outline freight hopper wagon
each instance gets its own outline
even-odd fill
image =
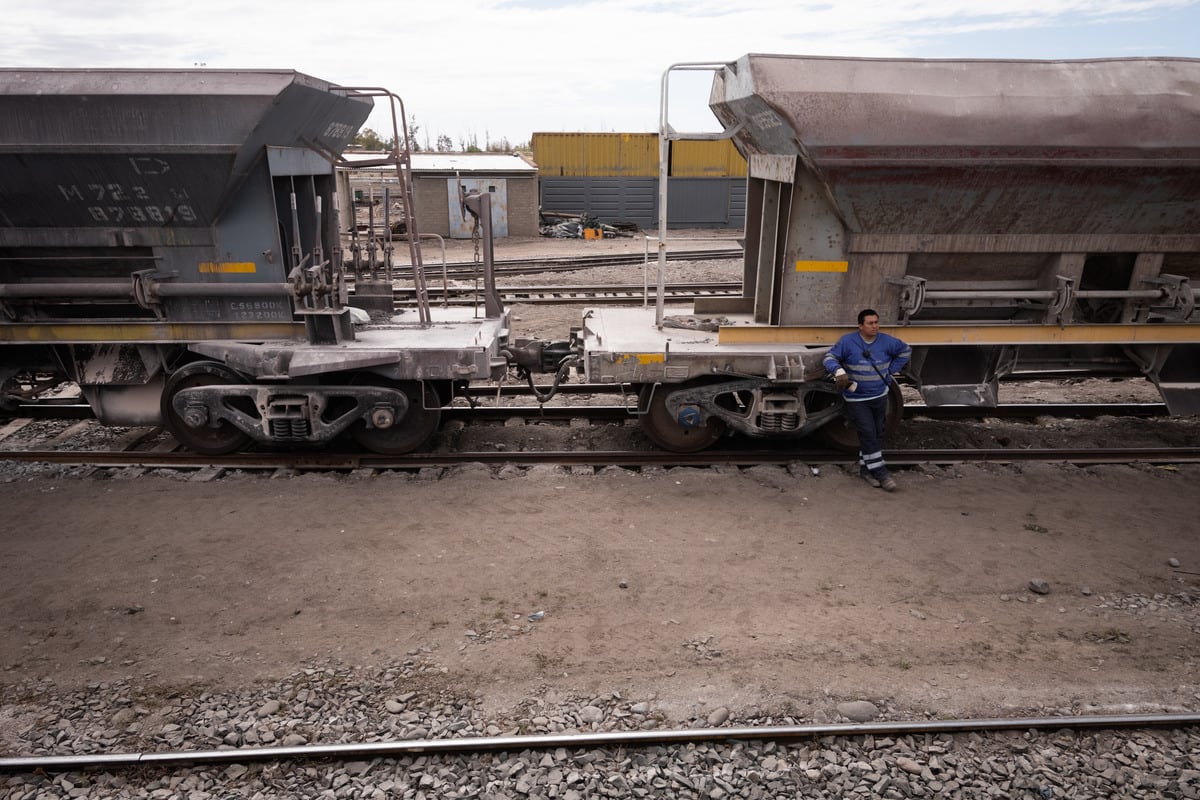
[[[382,96],[392,103],[393,120],[399,100],[381,89],[348,90],[290,71],[7,70],[0,71],[0,384],[9,398],[46,377],[76,380],[99,420],[110,425],[164,425],[188,448],[211,454],[233,451],[252,443],[321,445],[346,432],[371,450],[396,454],[420,447],[433,432],[454,385],[503,375],[507,320],[497,301],[486,312],[422,307],[413,317],[377,315],[379,321],[360,324],[353,319],[341,266],[334,171],[340,153]],[[411,186],[407,147],[392,154],[405,186]],[[416,229],[406,193],[409,230]]]
[[[1200,314],[1193,313],[1200,276],[1200,60],[1163,58],[1074,61],[889,60],[750,55],[715,69],[710,105],[749,164],[743,297],[696,303],[694,314],[648,320],[644,312],[595,310],[585,319],[585,365],[591,379],[639,385],[647,433],[666,448],[699,450],[730,429],[754,436],[801,436],[824,427],[836,442],[847,430],[836,421],[839,401],[822,375],[821,356],[840,334],[853,329],[859,309],[876,308],[886,329],[914,346],[908,375],[929,405],[996,405],[1000,378],[1021,373],[1143,376],[1155,384],[1173,414],[1200,413]]]

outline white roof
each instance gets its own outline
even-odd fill
[[[472,173],[537,173],[537,168],[520,156],[501,153],[451,153],[417,152],[411,154],[411,164],[413,172]],[[343,154],[343,158],[349,162],[377,159],[385,154],[370,152],[348,152]],[[381,167],[378,169],[392,169],[389,167]]]

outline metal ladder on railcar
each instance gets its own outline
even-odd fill
[[[413,276],[414,291],[419,320],[422,325],[431,325],[431,315],[418,226],[416,221],[411,159],[412,153],[403,101],[395,94],[385,89],[376,87],[339,87],[362,96],[387,98],[390,104],[393,133],[393,151],[384,159],[354,162],[355,167],[378,166],[395,166],[400,190],[399,204],[409,246],[410,260]],[[392,277],[389,251],[385,266],[389,284]],[[391,235],[390,218],[386,218],[389,240]]]

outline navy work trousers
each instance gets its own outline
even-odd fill
[[[857,431],[860,445],[859,450],[859,460],[860,470],[864,470],[880,481],[889,475],[883,456],[883,445],[888,398],[886,394],[878,398],[862,401],[845,403],[845,413]]]

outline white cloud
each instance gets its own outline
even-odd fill
[[[967,38],[956,39],[960,51],[946,52],[951,37],[1011,36],[1015,47],[1021,36],[1052,26],[1085,26],[1096,55],[1126,55],[1120,22],[1152,20],[1164,14],[1196,11],[1196,0],[1015,0],[987,7],[974,0],[849,0],[845,2],[746,0],[736,5],[712,0],[618,0],[570,2],[555,0],[483,0],[469,5],[429,2],[417,5],[365,0],[341,8],[306,0],[280,5],[211,0],[203,4],[170,0],[147,3],[134,0],[67,0],[49,4],[30,3],[6,9],[6,35],[0,43],[0,62],[10,66],[135,67],[293,68],[339,84],[385,86],[404,98],[409,118],[421,126],[420,141],[444,133],[455,139],[526,141],[532,132],[542,130],[653,130],[657,128],[660,78],[668,63],[732,60],[747,52],[930,57],[971,55]],[[672,79],[672,121],[680,128],[712,127],[705,103],[708,77],[698,80]],[[1036,57],[1072,57],[1051,47]],[[386,120],[377,113],[369,124],[381,129]],[[1063,40],[1063,51],[1079,42]]]

